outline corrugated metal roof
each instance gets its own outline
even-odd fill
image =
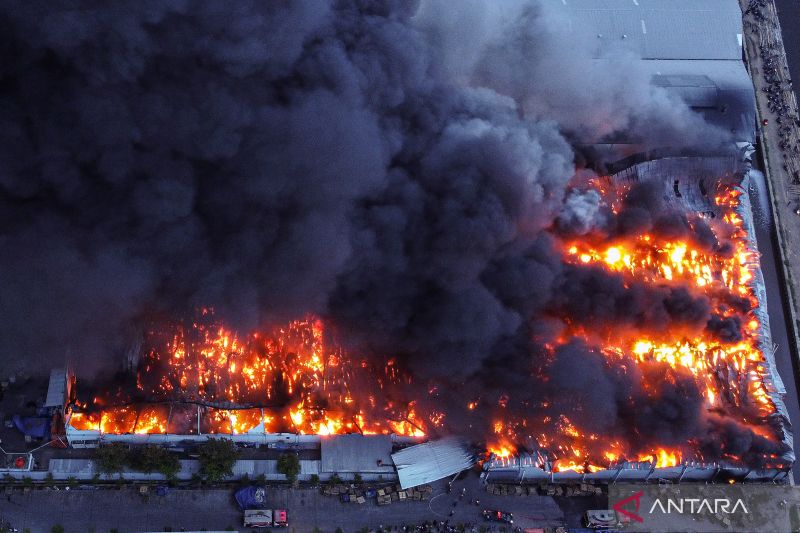
[[[645,59],[710,59],[741,60],[742,15],[737,1],[730,0],[550,0],[551,7],[565,11],[572,22],[572,31],[596,35],[598,56],[612,48],[623,46],[632,50]]]
[[[403,489],[413,487],[438,480],[455,474],[471,467],[476,463],[476,457],[470,452],[469,448],[461,439],[450,437],[413,446],[392,454],[392,458],[398,473],[400,484]]]
[[[54,474],[81,474],[94,475],[94,464],[92,460],[86,459],[60,459],[54,458],[49,460],[48,471]]]
[[[279,473],[277,469],[277,460],[237,460],[234,465],[233,470],[233,478],[239,478],[245,474],[252,478],[263,475],[268,479],[283,479],[284,475]],[[320,471],[319,466],[320,462],[315,460],[300,460],[300,476],[319,475]]]
[[[392,444],[391,435],[378,435],[366,436],[353,434],[351,435],[336,435],[321,438],[321,468],[323,472],[336,473],[348,473],[352,472],[371,473],[393,472],[391,456]]]
[[[754,92],[752,81],[741,61],[720,61],[716,60],[702,61],[673,60],[669,61],[640,61],[639,66],[653,77],[653,84],[662,86],[669,92],[681,98],[689,105],[702,114],[707,121],[733,133],[736,139],[753,143],[755,139],[755,126],[756,122]]]
[[[64,405],[66,397],[66,386],[67,374],[65,369],[52,369],[50,375],[48,389],[44,407],[60,407]]]

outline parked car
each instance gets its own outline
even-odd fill
[[[513,517],[512,513],[499,511],[500,510],[487,510],[489,509],[483,511],[483,516],[485,520],[489,521],[500,522],[509,524],[513,524]]]

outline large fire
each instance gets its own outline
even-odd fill
[[[561,243],[564,260],[570,264],[600,267],[620,274],[627,280],[643,281],[655,285],[686,288],[693,294],[704,294],[712,303],[713,312],[723,317],[735,316],[741,324],[740,338],[728,341],[717,338],[708,331],[684,331],[674,328],[643,332],[638,328],[615,327],[602,331],[586,331],[578,318],[566,317],[567,333],[561,336],[561,343],[577,336],[602,347],[602,351],[610,361],[631,357],[637,364],[656,363],[687,369],[705,392],[707,410],[723,411],[749,426],[754,433],[772,439],[777,438],[765,419],[776,411],[764,384],[765,358],[759,347],[760,323],[754,312],[758,304],[753,285],[754,275],[759,266],[757,252],[748,248],[748,241],[742,218],[736,211],[742,191],[729,185],[721,185],[715,203],[722,216],[707,221],[720,241],[732,243],[734,249],[720,254],[689,240],[669,240],[646,233],[610,239],[591,235]],[[690,442],[680,449],[625,450],[619,443],[600,435],[585,434],[563,417],[550,423],[551,432],[533,437],[540,448],[556,451],[552,471],[590,472],[609,467],[623,458],[629,461],[647,461],[658,467],[676,466],[687,453],[687,459],[701,459]],[[515,442],[520,442],[530,421],[501,419],[496,421],[489,450],[496,459],[505,460],[516,452]],[[750,310],[743,313],[729,304],[732,296],[746,301]],[[604,197],[617,213],[615,193],[605,192]]]
[[[77,430],[98,430],[104,433],[211,433],[286,432],[320,435],[350,433],[422,436],[438,427],[447,427],[447,412],[426,411],[406,394],[411,380],[390,358],[383,366],[349,356],[326,339],[324,324],[315,317],[241,337],[217,323],[211,310],[202,310],[193,322],[170,329],[154,328],[147,337],[148,350],[138,365],[136,390],[108,394],[75,405],[69,424]],[[765,419],[776,410],[765,387],[764,355],[759,348],[760,323],[753,310],[758,306],[753,284],[758,265],[758,252],[750,249],[742,219],[736,210],[742,190],[721,184],[715,199],[717,217],[692,213],[688,217],[704,217],[719,240],[733,245],[723,254],[690,239],[670,239],[647,233],[611,238],[591,233],[580,238],[560,238],[554,230],[565,264],[606,269],[625,278],[665,287],[680,287],[710,300],[715,316],[736,318],[741,327],[735,339],[724,340],[706,330],[691,330],[672,327],[647,332],[635,327],[587,328],[578,317],[561,317],[566,329],[551,351],[577,337],[597,347],[611,364],[625,360],[641,366],[663,365],[689,373],[705,393],[706,410],[723,412],[748,426],[754,433],[775,440],[775,436]],[[693,442],[678,447],[660,446],[631,450],[632,444],[584,431],[565,416],[537,421],[506,413],[507,398],[501,398],[488,438],[488,451],[501,459],[514,455],[522,441],[549,452],[553,471],[593,472],[621,460],[648,461],[659,467],[675,466],[686,458],[698,458]],[[601,181],[593,183],[615,213],[624,193],[605,191]],[[477,412],[478,400],[467,400],[466,412]],[[733,297],[748,304],[746,310],[729,305]],[[658,383],[644,383],[646,389]]]
[[[296,321],[266,334],[257,331],[244,339],[215,323],[212,310],[204,309],[189,327],[177,327],[165,337],[161,329],[149,332],[148,341],[152,347],[139,364],[135,394],[154,404],[138,408],[129,405],[101,407],[108,403],[129,399],[130,394],[119,393],[115,399],[96,397],[86,412],[76,411],[69,420],[73,428],[81,430],[99,430],[104,433],[165,433],[171,424],[170,433],[216,433],[241,434],[257,430],[263,433],[285,432],[326,435],[342,433],[424,435],[424,426],[414,412],[414,402],[398,403],[387,399],[391,386],[402,385],[403,378],[391,360],[381,369],[371,368],[367,361],[354,361],[326,343],[322,321],[314,319]],[[202,405],[203,416],[196,422],[193,404]],[[176,412],[175,400],[187,404],[182,412]],[[354,391],[372,391],[365,395],[356,395]]]

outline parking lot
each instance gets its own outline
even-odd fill
[[[119,490],[32,490],[26,493],[16,491],[9,501],[4,496],[0,501],[0,516],[18,529],[29,528],[32,533],[49,532],[54,525],[61,524],[67,533],[80,532],[106,532],[116,529],[119,533],[140,531],[223,530],[230,527],[240,531],[242,514],[233,500],[233,490],[171,490],[167,495],[142,497],[134,487],[126,487]],[[311,532],[316,527],[325,532],[332,532],[340,526],[344,532],[354,532],[366,527],[413,525],[432,520],[441,521],[449,520],[449,524],[485,524],[480,513],[485,508],[500,509],[514,513],[515,526],[532,527],[564,524],[577,525],[582,511],[598,504],[587,498],[560,499],[561,508],[554,498],[547,496],[502,496],[487,494],[479,484],[476,475],[463,480],[457,480],[448,494],[445,482],[436,483],[430,501],[406,501],[378,507],[373,499],[364,504],[342,503],[335,497],[321,495],[319,489],[305,488],[271,487],[267,491],[269,507],[288,509],[290,531]]]

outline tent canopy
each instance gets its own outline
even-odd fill
[[[263,508],[266,503],[266,493],[263,487],[249,486],[238,490],[235,494],[235,499],[242,510]]]
[[[51,419],[42,417],[23,417],[19,415],[12,415],[12,421],[16,428],[25,435],[42,439],[49,438],[50,433]]]

